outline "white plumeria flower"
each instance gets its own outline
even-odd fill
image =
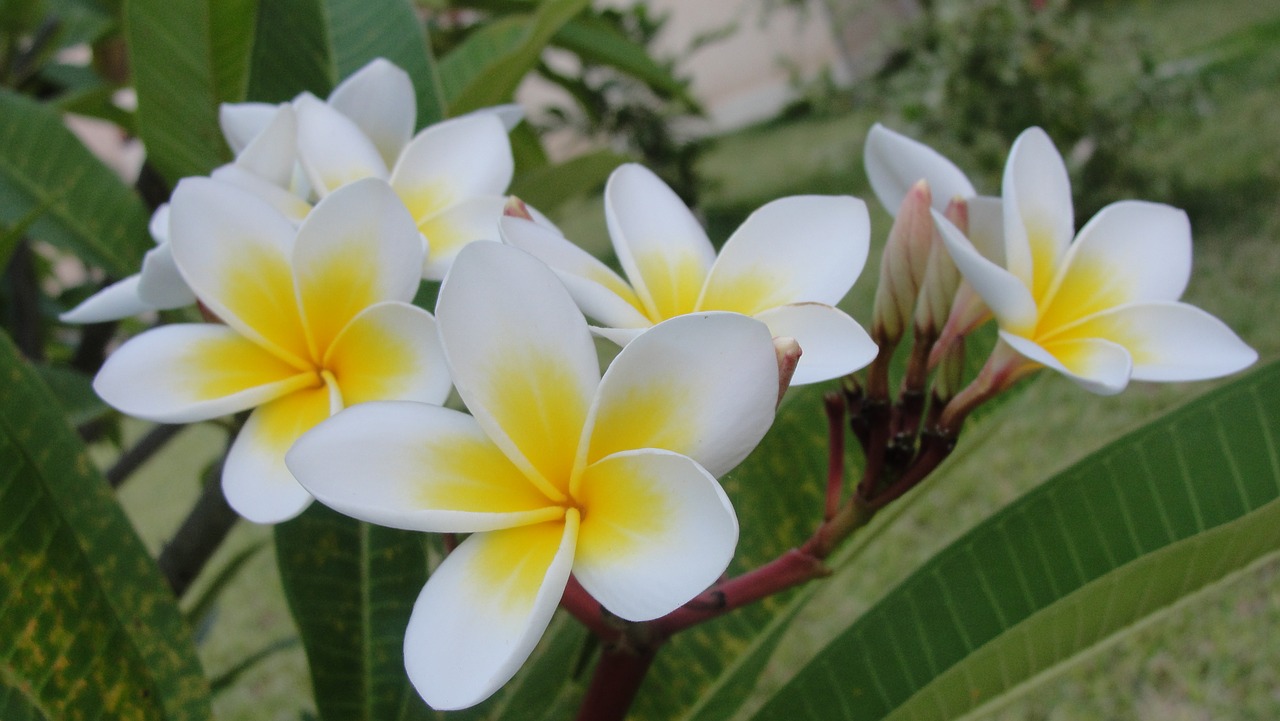
[[[953,199],[964,199],[969,207],[970,239],[994,262],[1002,262],[1003,252],[1002,212],[1000,198],[979,195],[966,174],[947,158],[928,146],[876,123],[868,132],[864,147],[864,165],[870,185],[885,210],[896,216],[910,188],[922,179],[929,184],[934,209],[942,213]]]
[[[145,255],[140,272],[108,286],[61,316],[61,320],[72,323],[92,323],[116,320],[150,311],[175,309],[191,305],[196,299],[175,265],[169,243],[169,204],[163,204],[153,213],[148,230],[157,245]],[[296,121],[292,108],[286,105],[274,108],[253,141],[238,149],[235,161],[214,170],[211,178],[248,190],[269,203],[297,225],[311,209],[310,204],[279,186],[283,179],[287,178],[295,165]]]
[[[321,502],[360,520],[403,529],[471,534],[432,574],[416,603],[405,636],[405,664],[415,688],[434,709],[456,709],[478,704],[505,683],[527,659],[552,617],[571,573],[608,611],[630,621],[650,620],[672,612],[714,582],[728,565],[738,537],[737,517],[715,478],[737,465],[755,446],[773,421],[779,368],[766,326],[736,313],[695,314],[667,321],[624,349],[601,378],[594,345],[583,316],[553,273],[527,253],[495,243],[475,243],[462,250],[443,285],[438,306],[440,333],[458,390],[472,414],[413,403],[370,403],[342,412],[302,437],[288,455],[288,466]]]
[[[266,202],[236,187],[206,178],[182,180],[172,197],[170,246],[176,265],[205,308],[226,324],[179,324],[157,327],[130,340],[108,358],[93,384],[106,402],[130,415],[165,423],[194,422],[254,408],[228,455],[221,480],[226,497],[236,512],[257,523],[279,522],[300,513],[312,499],[284,466],[284,453],[300,434],[344,407],[371,400],[406,399],[438,404],[446,399],[450,383],[432,315],[409,304],[418,287],[423,244],[410,216],[382,181],[369,180],[349,185],[322,201],[298,228]]]
[[[1057,370],[1092,392],[1109,395],[1121,391],[1130,380],[1179,381],[1213,378],[1235,372],[1253,363],[1258,355],[1220,321],[1202,310],[1177,301],[1188,283],[1191,265],[1191,232],[1185,212],[1166,205],[1140,201],[1121,201],[1105,207],[1073,237],[1074,219],[1070,186],[1065,164],[1047,134],[1037,127],[1023,132],[1012,147],[1003,178],[1005,267],[995,264],[981,254],[958,230],[935,211],[934,216],[956,264],[995,314],[1003,342],[1035,363]]]
[[[774,336],[795,338],[803,352],[791,384],[812,383],[845,375],[868,364],[878,350],[861,325],[834,306],[847,294],[866,262],[869,240],[869,222],[864,202],[848,196],[796,196],[776,200],[755,211],[727,241],[718,256],[694,215],[667,185],[645,167],[630,164],[619,167],[610,177],[605,192],[606,218],[615,250],[630,283],[553,230],[518,218],[506,217],[500,222],[504,240],[535,255],[555,269],[585,314],[601,324],[592,331],[623,347],[658,322],[690,313],[728,311],[749,315],[765,323]]]
[[[515,106],[499,106],[437,123],[413,135],[416,111],[412,85],[408,75],[384,59],[370,64],[334,91],[327,103],[305,94],[292,102],[298,114],[298,157],[312,191],[319,198],[354,180],[369,177],[387,180],[409,210],[430,247],[422,271],[425,278],[441,280],[460,247],[475,239],[498,240],[497,224],[515,168],[507,132],[521,117]]]
[[[308,152],[321,154],[316,164],[359,162],[359,149],[353,153],[349,147],[371,143],[381,158],[382,169],[351,173],[349,179],[389,176],[385,168],[395,167],[400,156],[408,151],[416,120],[416,102],[412,82],[408,74],[387,60],[375,59],[340,83],[325,102],[305,93],[291,103],[273,104],[253,102],[221,105],[219,123],[236,160],[213,171],[211,177],[246,189],[274,206],[297,224],[311,211],[311,202],[338,187],[330,184],[316,192],[299,162],[297,107],[318,104],[339,114],[341,130],[333,140],[309,135]],[[431,192],[437,200],[445,199],[445,188],[488,192],[499,199],[510,182],[510,143],[505,134],[524,117],[518,105],[503,105],[476,111],[453,122],[471,123],[470,118],[488,117],[479,123],[484,129],[455,133],[441,141],[438,126],[425,129],[419,136],[432,132],[436,137],[435,147],[419,148],[411,163],[424,165],[403,171],[406,204],[415,196],[420,205]],[[89,323],[116,320],[149,311],[186,307],[195,299],[174,265],[167,246],[167,206],[162,206],[152,218],[150,231],[158,246],[147,254],[141,272],[109,286],[60,317],[67,323]],[[418,218],[433,234],[437,257],[428,266],[428,276],[437,279],[463,237],[497,239],[496,218],[502,203],[489,200],[480,211],[472,205],[446,216],[442,205],[431,218]],[[475,162],[482,163],[492,154],[495,158],[478,171],[491,174],[477,184],[475,170],[453,153],[474,153]],[[463,135],[462,146],[443,151],[437,146],[458,142]],[[503,133],[492,133],[493,118],[503,126]],[[464,203],[465,191],[454,195],[453,204]],[[326,151],[336,153],[336,158],[325,158]]]

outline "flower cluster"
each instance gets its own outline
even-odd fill
[[[770,427],[782,389],[846,376],[871,363],[887,387],[887,362],[914,309],[919,349],[906,383],[919,383],[930,347],[952,349],[991,309],[1004,347],[1019,352],[1018,371],[1050,366],[1095,392],[1117,392],[1130,380],[1205,379],[1251,364],[1257,355],[1214,317],[1177,301],[1190,273],[1190,233],[1185,214],[1165,206],[1128,200],[1105,209],[1075,236],[1065,168],[1043,131],[1029,129],[1012,148],[1001,199],[983,198],[955,166],[929,148],[877,125],[867,138],[867,171],[877,196],[898,218],[885,258],[873,336],[838,307],[868,258],[870,227],[864,202],[848,196],[795,196],[771,202],[752,214],[717,253],[690,210],[650,171],[632,164],[615,170],[604,192],[607,226],[625,278],[563,237],[548,221],[502,196],[513,174],[506,126],[519,115],[504,107],[445,121],[413,135],[415,107],[409,77],[386,61],[376,61],[339,86],[326,102],[306,94],[287,104],[227,106],[221,120],[237,160],[204,178],[185,179],[151,224],[158,242],[139,274],[112,286],[67,315],[83,322],[198,302],[210,323],[160,326],[128,341],[106,362],[94,385],[105,401],[130,414],[161,422],[190,422],[253,409],[228,454],[222,483],[231,506],[254,522],[285,522],[315,499],[356,519],[402,529],[468,535],[443,561],[421,592],[405,635],[405,668],[422,697],[438,710],[474,706],[502,686],[530,655],[571,583],[619,619],[640,623],[671,614],[717,581],[733,555],[739,532],[733,506],[717,480],[747,457]],[[411,304],[422,278],[443,279],[435,315]],[[592,333],[623,347],[602,373]],[[467,412],[443,407],[453,386]]]

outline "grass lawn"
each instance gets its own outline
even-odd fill
[[[1222,38],[1240,39],[1206,60],[1217,64],[1206,85],[1202,121],[1191,127],[1160,125],[1135,148],[1144,170],[1171,179],[1169,197],[1149,197],[1188,209],[1195,236],[1195,273],[1186,299],[1221,317],[1261,353],[1263,362],[1280,357],[1280,118],[1280,5],[1233,0],[1216,5],[1211,12],[1194,0],[1103,5],[1100,11],[1118,22],[1138,22],[1156,38],[1163,60],[1195,56]],[[1280,719],[1280,562],[1273,558],[1096,652],[982,717],[993,719]],[[863,608],[923,559],[1009,500],[1105,442],[1208,389],[1213,384],[1137,385],[1115,399],[1088,396],[1063,379],[1043,374],[1015,401],[998,412],[995,435],[961,440],[972,447],[953,462],[949,483],[903,516],[878,546],[841,574],[858,578],[858,594],[843,593],[841,603],[851,611]],[[868,108],[843,117],[807,119],[748,130],[717,140],[699,166],[708,182],[706,211],[713,236],[720,241],[746,213],[769,199],[795,193],[850,193],[867,199],[873,210],[874,243],[882,242],[889,222],[868,191],[861,167],[862,136],[877,116]],[[284,604],[268,529],[241,522],[205,576],[247,549],[257,549],[200,626],[200,653],[208,675],[216,678],[253,652],[297,635]],[[220,445],[219,433],[208,425],[189,429],[131,480],[120,495],[151,549],[158,549],[198,494],[195,479]],[[311,707],[310,684],[300,646],[278,652],[239,677],[216,696],[216,717],[225,721],[296,720]],[[858,317],[867,320],[878,261],[878,244],[866,271],[845,305]],[[573,205],[592,217],[565,222],[571,237],[598,236],[604,228],[598,200]],[[795,663],[810,652],[803,638],[780,649],[777,664]],[[1262,40],[1250,40],[1250,27],[1273,28]],[[851,585],[838,579],[832,586],[844,592]]]

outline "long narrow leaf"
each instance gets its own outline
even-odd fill
[[[606,20],[598,17],[579,17],[565,24],[554,36],[552,44],[575,53],[584,61],[612,67],[645,83],[657,92],[666,96],[689,100],[684,84],[675,76],[670,69],[654,60],[645,47],[633,41]]]
[[[1068,661],[1178,601],[1280,549],[1280,436],[1280,364],[1272,364],[1107,446],[1002,510],[941,552],[861,617],[833,635],[826,647],[763,708],[756,718],[893,719],[953,718],[993,701],[1038,674]]]
[[[138,101],[137,124],[150,161],[171,184],[183,176],[202,175],[229,159],[229,152],[222,138],[218,122],[218,107],[221,102],[241,99],[235,95],[245,63],[242,54],[248,49],[243,43],[225,40],[226,33],[248,34],[240,16],[234,12],[244,0],[227,3],[222,0],[126,0],[124,13],[125,31]]]
[[[542,51],[561,28],[590,4],[588,0],[545,0],[532,15],[507,17],[490,24],[442,59],[440,73],[448,100],[449,112],[454,115],[509,101],[520,81],[537,63]]]
[[[411,609],[426,579],[427,571],[423,535],[361,523],[316,504],[301,516],[274,528],[281,579],[308,658],[319,717],[331,721],[401,721],[435,717],[413,690],[403,667],[403,638]]]
[[[424,31],[411,3],[404,0],[259,0],[259,14],[250,75],[249,92],[250,99],[269,102],[283,102],[306,90],[323,98],[343,79],[378,57],[386,58],[408,72],[415,86],[419,127],[443,119],[444,113],[440,83]]]
[[[94,157],[62,123],[58,112],[10,91],[0,90],[0,226],[13,226],[30,220],[29,234],[59,246],[120,277],[135,272],[145,251],[152,246],[147,231],[148,214],[139,197],[123,184],[115,174]]]
[[[94,470],[79,439],[66,424],[51,393],[4,335],[0,335],[0,498],[0,640],[0,715],[7,719],[209,719],[208,689],[177,606],[153,562],[103,479]]]

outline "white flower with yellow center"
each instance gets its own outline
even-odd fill
[[[455,250],[470,239],[498,239],[497,224],[513,168],[507,131],[522,119],[521,109],[514,105],[496,106],[429,127],[414,136],[417,111],[413,85],[408,73],[381,57],[370,62],[339,84],[324,102],[307,93],[286,104],[250,102],[222,105],[218,121],[236,160],[213,171],[210,177],[249,190],[298,224],[310,213],[312,202],[350,181],[368,177],[390,179],[430,242],[424,273],[439,280]],[[168,247],[168,205],[164,205],[153,216],[149,229],[158,246],[147,254],[140,273],[114,283],[61,316],[66,323],[90,323],[119,319],[148,311],[185,307],[196,299],[177,270]]]
[[[451,386],[431,314],[409,304],[418,287],[423,246],[415,225],[393,193],[381,181],[367,180],[347,186],[323,200],[299,227],[262,200],[236,187],[204,177],[181,181],[171,202],[171,247],[176,266],[205,308],[226,324],[169,324],[134,337],[108,358],[93,384],[100,397],[125,413],[157,422],[188,423],[254,408],[227,457],[221,481],[228,501],[240,514],[255,522],[278,522],[300,513],[312,499],[284,467],[284,454],[300,434],[344,407],[371,400],[406,399],[439,404]]]
[[[585,314],[601,324],[592,331],[624,346],[648,328],[664,320],[691,313],[726,311],[749,315],[765,323],[774,336],[795,338],[803,352],[791,383],[806,384],[842,376],[863,367],[877,354],[876,346],[857,322],[835,306],[849,291],[866,262],[870,228],[865,203],[848,196],[797,196],[776,200],[755,211],[726,242],[718,257],[703,228],[677,195],[652,172],[638,165],[624,165],[613,172],[605,190],[606,218],[615,251],[629,282],[552,230],[519,218],[502,218],[503,240],[536,256],[555,269]]]
[[[440,333],[457,387],[471,414],[415,403],[370,403],[342,412],[302,437],[288,455],[288,464],[303,485],[325,504],[364,521],[404,529],[472,534],[432,574],[415,605],[405,638],[405,666],[420,695],[436,709],[458,709],[481,702],[507,681],[528,657],[553,615],[571,573],[608,611],[633,622],[654,619],[678,608],[716,580],[730,561],[739,533],[734,511],[715,478],[733,468],[754,448],[772,422],[778,386],[778,366],[770,335],[763,324],[735,313],[694,314],[663,323],[625,348],[601,377],[593,342],[583,317],[551,270],[527,254],[496,243],[475,243],[462,250],[443,286],[438,305]]]
[[[336,89],[327,102],[305,94],[292,102],[298,117],[298,157],[313,193],[321,198],[355,179],[374,177],[388,181],[412,215],[430,247],[422,272],[426,278],[441,280],[460,247],[475,239],[499,240],[497,225],[514,169],[507,129],[521,117],[517,106],[505,106],[479,111],[431,125],[414,135],[416,106],[409,76],[387,61],[377,61],[360,72],[381,79],[377,84],[365,82]]]
[[[978,195],[967,175],[950,160],[929,146],[875,123],[869,131],[864,146],[864,166],[873,191],[887,212],[896,216],[911,187],[921,180],[928,182],[933,209],[942,213],[953,200],[963,199],[968,207],[969,229],[968,237],[985,256],[998,263],[1002,261],[1003,253],[1002,209],[1000,198]]]
[[[1121,391],[1131,379],[1150,381],[1185,381],[1223,376],[1252,364],[1258,355],[1219,320],[1199,309],[1177,301],[1189,281],[1191,262],[1191,228],[1185,212],[1166,205],[1140,201],[1121,201],[1105,207],[1076,234],[1069,181],[1065,165],[1049,137],[1037,127],[1021,133],[1010,152],[1003,180],[1005,268],[988,260],[951,224],[935,211],[934,216],[956,264],[991,309],[999,324],[1001,340],[1030,360],[1063,373],[1088,390],[1105,395]]]
[[[149,311],[175,309],[191,305],[196,299],[175,265],[169,243],[170,206],[166,203],[160,206],[152,216],[148,229],[157,246],[145,254],[140,272],[108,286],[61,316],[65,323],[93,323],[120,319]],[[285,188],[295,168],[296,119],[290,105],[274,106],[253,141],[237,148],[236,160],[212,171],[210,178],[247,190],[270,204],[297,225],[312,208],[309,203]]]

